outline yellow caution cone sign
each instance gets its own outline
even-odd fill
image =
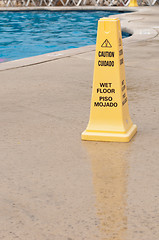
[[[137,0],[130,0],[130,2],[128,6],[131,7],[138,7],[138,5]]]
[[[96,50],[94,72],[93,88],[91,106],[90,115],[90,119],[86,130],[82,134],[82,140],[104,141],[129,142],[135,134],[137,130],[137,126],[133,124],[129,115],[127,92],[126,86],[124,61],[121,30],[120,23],[119,19],[102,18],[98,22],[97,41],[96,46]]]

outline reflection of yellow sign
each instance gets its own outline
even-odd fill
[[[129,115],[128,103],[126,86],[125,77],[125,72],[121,32],[120,23],[119,19],[103,18],[99,20],[98,25],[96,51],[94,72],[94,76],[92,98],[91,104],[90,119],[86,130],[82,134],[82,140],[107,141],[128,142],[133,137],[137,130],[136,125],[133,125]]]
[[[127,152],[130,152],[130,144],[124,144],[120,145],[120,149],[118,151],[114,151],[115,148],[118,148],[118,143],[110,144],[97,144],[93,141],[91,145],[87,142],[84,142],[83,146],[86,150],[90,158],[92,167],[92,179],[94,191],[96,199],[96,203],[97,215],[99,219],[99,223],[98,227],[101,232],[100,240],[125,240],[127,235],[127,219],[126,215],[127,199],[127,188],[128,176],[127,172],[128,168],[128,162],[125,157],[126,157]]]

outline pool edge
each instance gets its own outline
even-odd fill
[[[129,13],[124,13],[116,15],[113,15],[113,17],[118,17],[121,21],[121,27],[123,31],[133,34],[131,36],[123,39],[123,44],[125,43],[130,44],[137,41],[141,41],[151,39],[157,36],[158,32],[154,29],[150,28],[146,28],[139,24],[138,23],[136,27],[131,25],[131,21],[133,21],[135,15],[135,21],[140,20],[141,18],[140,14],[138,15],[136,19],[136,13],[141,13],[143,14],[147,9],[147,7],[135,7],[130,9],[126,7],[115,7],[113,10],[112,7],[96,7],[92,6],[94,7],[49,7],[51,8],[45,7],[28,7],[27,9],[23,7],[18,7],[0,8],[0,11],[11,10],[9,11],[36,10],[47,10],[56,11],[57,9],[64,10],[78,10],[92,10],[99,10],[124,11],[128,12],[129,10]],[[11,61],[2,63],[0,65],[0,71],[30,66],[56,60],[80,54],[87,52],[90,52],[95,50],[95,45],[91,45],[87,46],[71,49],[49,53],[21,59]]]

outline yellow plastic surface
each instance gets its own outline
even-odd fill
[[[130,0],[129,7],[138,7],[138,5],[137,0]]]
[[[87,128],[82,134],[82,140],[104,141],[129,142],[136,132],[138,128],[132,122],[129,115],[128,103],[125,76],[125,72],[123,52],[122,39],[120,23],[119,19],[102,18],[98,22],[97,40],[96,45],[96,50],[94,70],[94,75],[92,97],[91,103],[90,118]]]

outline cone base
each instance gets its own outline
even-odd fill
[[[103,141],[120,142],[129,142],[136,133],[137,131],[137,127],[136,125],[132,125],[132,126],[126,133],[110,132],[95,132],[87,131],[87,129],[83,132],[81,136],[82,140],[91,141]]]

